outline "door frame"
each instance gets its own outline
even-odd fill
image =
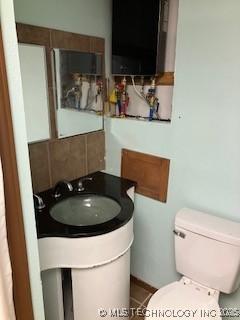
[[[25,238],[23,217],[21,200],[18,173],[15,147],[10,102],[4,53],[1,29],[0,31],[0,153],[2,164],[4,183],[6,214],[7,233],[10,258],[12,267],[13,287],[13,292],[15,311],[17,320],[34,320],[30,284],[29,272]]]

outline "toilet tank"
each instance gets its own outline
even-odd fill
[[[175,220],[175,252],[176,268],[179,273],[203,285],[228,294],[237,290],[240,285],[240,223],[235,222],[187,208],[182,208],[177,214]]]

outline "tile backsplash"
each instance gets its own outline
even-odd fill
[[[105,169],[105,138],[104,131],[99,131],[82,135],[79,135],[63,139],[56,139],[30,144],[29,145],[29,152],[33,189],[35,193],[43,191],[54,186],[56,182],[62,179],[72,180],[91,173]]]
[[[49,143],[50,142],[46,141],[45,142],[41,142],[37,143],[29,144],[29,152],[30,162],[32,181],[34,192],[39,192],[48,189],[51,185],[50,165],[49,164]]]

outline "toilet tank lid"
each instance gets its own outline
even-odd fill
[[[183,208],[176,214],[175,221],[175,226],[207,237],[216,240],[230,244],[240,246],[240,223],[225,219],[209,214],[188,208]]]

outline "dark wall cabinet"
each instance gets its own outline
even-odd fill
[[[112,74],[152,75],[160,73],[164,71],[164,67],[166,46],[166,41],[168,18],[168,0],[149,0],[145,1],[133,0],[113,0],[112,34]]]

